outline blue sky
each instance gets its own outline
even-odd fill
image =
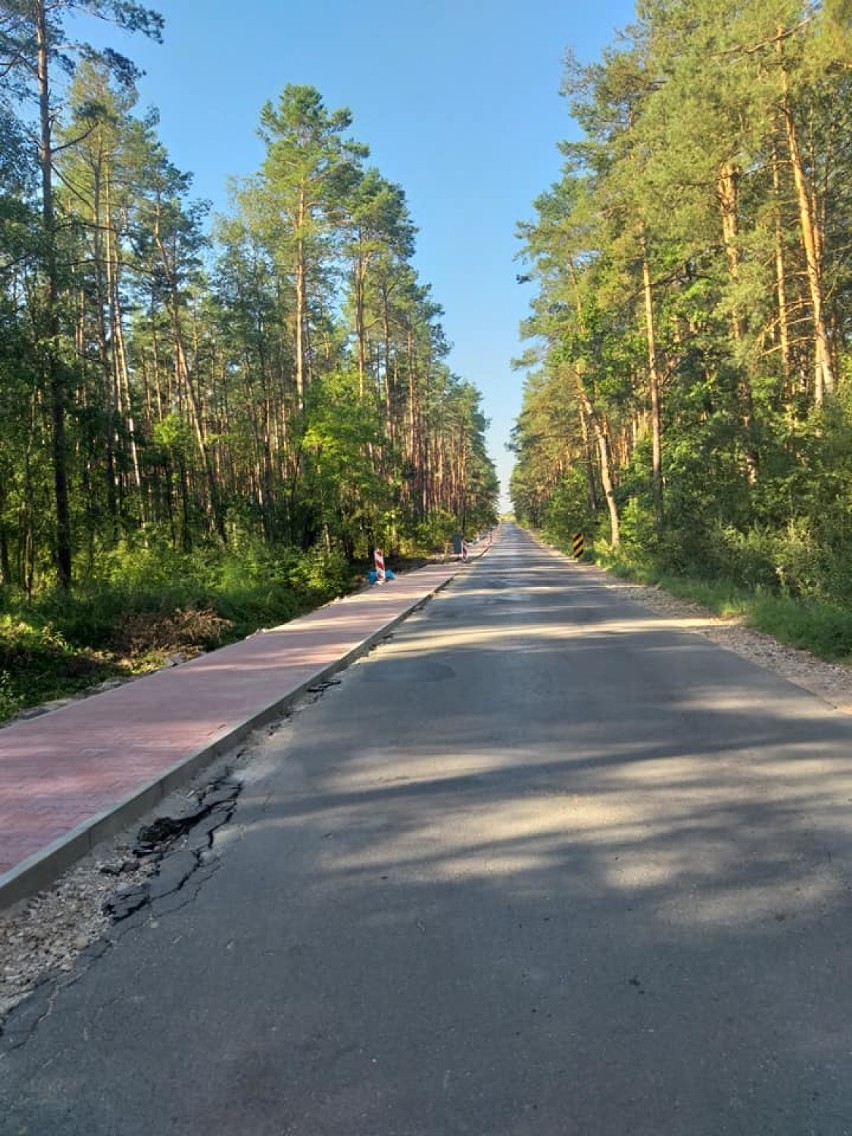
[[[443,325],[453,347],[449,365],[481,390],[485,412],[490,419],[489,447],[506,492],[513,458],[504,449],[520,405],[523,375],[511,369],[511,359],[521,351],[517,328],[526,311],[530,291],[517,283],[515,223],[532,215],[531,203],[559,174],[557,143],[575,132],[558,92],[565,49],[570,45],[582,60],[592,60],[634,16],[632,0],[603,0],[583,4],[554,0],[425,0],[321,0],[299,4],[278,0],[144,0],[166,18],[165,41],[159,47],[138,37],[109,39],[147,71],[139,85],[141,106],[155,105],[161,114],[160,135],[177,167],[193,173],[196,193],[226,210],[228,179],[254,173],[263,155],[255,132],[262,103],[276,98],[287,82],[315,85],[331,110],[348,105],[354,116],[352,135],[371,147],[371,162],[405,190],[418,234],[417,269],[445,311]]]

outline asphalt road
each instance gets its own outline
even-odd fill
[[[852,722],[808,694],[620,597],[599,573],[548,554],[510,526],[504,541],[325,693],[256,747],[233,818],[217,832],[212,858],[185,885],[124,921],[113,947],[82,965],[69,985],[43,988],[0,1042],[0,1133],[46,1136],[428,1136],[627,1136],[833,1136],[852,1132]]]

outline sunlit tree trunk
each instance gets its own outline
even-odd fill
[[[306,319],[306,277],[307,273],[305,251],[304,233],[306,221],[305,188],[300,186],[297,216],[295,279],[295,381],[299,409],[304,412],[306,379],[305,341]]]
[[[778,340],[781,357],[782,373],[786,389],[790,385],[791,371],[790,339],[783,223],[781,185],[777,142],[773,139],[771,156],[774,205],[774,258],[778,315]]]
[[[191,374],[178,304],[177,289],[170,258],[163,242],[157,218],[154,235],[169,289],[168,307],[171,318],[177,375],[187,399],[194,433],[208,490],[208,506],[214,530],[223,544],[227,539],[213,460],[206,438],[201,407]]]
[[[730,280],[735,287],[739,281],[741,256],[739,244],[739,180],[742,172],[734,162],[725,161],[719,171],[718,192],[723,238]],[[756,449],[753,443],[754,408],[751,386],[743,371],[743,363],[739,360],[738,367],[740,374],[738,389],[740,413],[744,437],[744,451],[748,482],[752,485],[756,484],[758,477],[758,462]],[[744,322],[740,312],[739,299],[735,296],[731,308],[731,324],[733,340],[738,346],[744,338]]]
[[[52,432],[52,456],[56,525],[55,557],[58,583],[61,589],[69,590],[72,578],[72,551],[68,483],[68,461],[66,427],[66,384],[59,352],[58,279],[53,179],[52,115],[50,103],[49,47],[47,37],[45,0],[35,0],[39,115],[39,157],[41,170],[43,249],[45,273],[43,358],[51,410]]]
[[[618,547],[620,543],[620,521],[616,499],[609,439],[597,413],[585,389],[580,371],[575,368],[574,379],[577,393],[587,419],[592,429],[598,453],[599,470],[610,519],[610,542],[613,548]]]
[[[822,282],[822,258],[823,236],[804,165],[789,87],[789,81],[783,56],[783,40],[779,38],[777,47],[782,83],[781,109],[796,195],[812,314],[814,355],[814,402],[818,407],[835,388],[835,378],[832,365]]]
[[[137,430],[132,400],[124,330],[120,288],[121,266],[117,228],[114,223],[111,187],[111,169],[105,170],[105,222],[104,226],[105,262],[112,349],[112,362],[118,399],[127,427],[129,448],[134,485],[139,502],[142,520],[146,521],[146,508],[137,441]]]
[[[648,359],[648,370],[652,434],[652,484],[657,524],[661,526],[663,519],[662,421],[661,404],[661,381],[657,351],[651,275],[646,241],[643,234],[642,247],[642,266],[646,343]]]

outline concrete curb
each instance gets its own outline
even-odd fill
[[[321,667],[298,686],[272,703],[225,730],[101,813],[96,814],[0,876],[0,910],[34,894],[55,882],[60,875],[93,850],[95,846],[115,834],[152,809],[171,792],[188,781],[208,764],[239,744],[256,729],[279,716],[304,697],[310,688],[343,669],[362,656],[451,582],[459,571],[420,596],[393,618],[379,628],[339,659]]]

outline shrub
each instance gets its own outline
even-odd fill
[[[350,585],[351,576],[346,559],[342,552],[316,547],[301,555],[289,570],[289,580],[296,589],[307,597],[320,600],[329,599],[348,590]]]

